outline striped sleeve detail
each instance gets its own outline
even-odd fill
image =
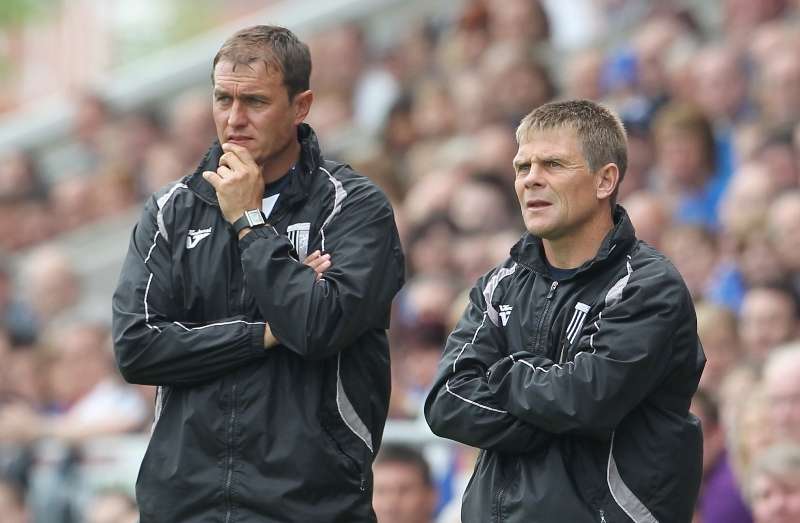
[[[510,267],[501,267],[490,279],[483,291],[483,295],[486,303],[486,314],[495,326],[499,326],[498,321],[498,313],[492,304],[493,293],[503,279],[515,273],[517,265],[515,264]]]
[[[177,189],[187,189],[186,184],[178,182],[173,185],[165,194],[158,198],[156,202],[158,207],[157,218],[157,223],[159,231],[165,240],[169,241],[169,239],[164,222],[163,215],[163,210],[165,206]]]
[[[321,239],[321,246],[323,253],[325,250],[325,237],[324,230],[328,225],[341,211],[344,200],[347,196],[347,192],[344,188],[340,180],[336,179],[327,169],[321,167],[319,168],[327,174],[334,189],[334,202],[333,207],[329,215],[327,216],[320,229]]]
[[[614,500],[621,509],[636,523],[659,523],[650,511],[625,483],[620,475],[613,453],[615,433],[612,433],[609,451],[607,467],[607,483]]]

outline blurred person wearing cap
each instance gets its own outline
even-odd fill
[[[391,206],[378,187],[346,165],[324,159],[314,130],[304,122],[315,98],[310,88],[311,56],[307,45],[285,27],[260,25],[240,30],[225,41],[213,61],[211,111],[218,135],[193,174],[163,188],[149,198],[134,232],[113,301],[115,351],[120,372],[128,382],[158,386],[152,437],[140,469],[136,493],[142,523],[161,521],[373,521],[371,463],[379,448],[388,409],[390,384],[388,329],[391,301],[404,281],[404,262]]]
[[[626,136],[618,115],[591,101],[575,100],[543,104],[525,117],[516,131],[519,148],[513,162],[516,174],[515,186],[527,232],[511,251],[511,256],[478,280],[459,323],[447,341],[436,379],[425,405],[425,417],[435,434],[483,449],[461,506],[463,523],[491,521],[501,513],[505,522],[543,522],[690,521],[702,475],[702,437],[698,419],[688,412],[705,360],[696,332],[696,321],[691,297],[677,270],[657,251],[638,240],[625,210],[616,204],[617,190],[626,170]]]

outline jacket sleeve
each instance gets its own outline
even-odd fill
[[[426,399],[424,410],[426,420],[435,434],[475,447],[499,452],[520,453],[532,452],[543,446],[551,438],[545,432],[518,419],[496,400],[488,385],[486,374],[489,367],[504,357],[505,340],[495,323],[496,317],[487,305],[489,299],[484,297],[484,288],[493,288],[499,278],[499,273],[495,272],[491,279],[483,277],[470,292],[470,301],[461,319],[448,339],[433,387]],[[488,279],[489,285],[483,285]]]
[[[526,352],[518,352],[500,361],[490,369],[489,385],[500,405],[519,418],[546,431],[559,434],[571,432],[607,438],[623,418],[649,395],[676,365],[682,364],[681,358],[688,358],[697,344],[696,323],[689,293],[678,273],[667,261],[651,259],[635,270],[627,263],[627,273],[609,290],[602,309],[581,335],[579,350],[573,361],[559,365],[546,358]],[[690,350],[675,351],[682,346]]]
[[[322,359],[337,353],[370,329],[387,329],[392,298],[403,284],[404,263],[392,210],[384,195],[372,184],[362,184],[345,191],[337,179],[335,196],[327,211],[321,230],[323,250],[331,254],[332,267],[318,281],[313,270],[292,257],[292,243],[269,226],[255,229],[240,240],[241,259],[246,283],[260,310],[280,344],[306,359]]]
[[[122,375],[128,382],[152,385],[190,385],[216,378],[248,362],[266,356],[263,346],[264,322],[253,322],[242,315],[224,318],[203,324],[189,324],[182,321],[178,298],[173,291],[172,280],[171,250],[164,225],[158,226],[159,203],[152,197],[147,201],[143,214],[133,231],[128,251],[113,298],[113,332],[116,361]]]

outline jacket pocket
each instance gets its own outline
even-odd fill
[[[326,439],[326,446],[329,454],[333,457],[343,470],[345,474],[349,477],[357,480],[360,491],[364,492],[367,488],[367,479],[365,475],[365,467],[362,460],[358,459],[358,454],[348,448],[346,444],[334,435],[337,431],[323,423],[322,426],[322,431]]]

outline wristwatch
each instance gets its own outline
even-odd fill
[[[242,216],[232,223],[232,227],[237,235],[245,228],[254,228],[263,226],[267,223],[263,212],[259,209],[252,209],[250,210],[246,210]]]

